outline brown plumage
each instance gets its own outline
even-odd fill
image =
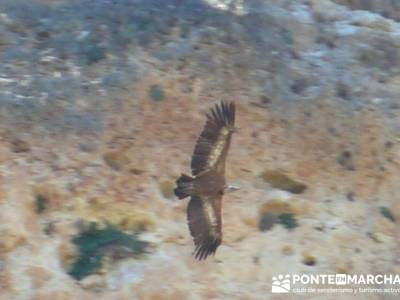
[[[225,162],[231,139],[231,136],[234,131],[235,115],[235,107],[233,102],[229,104],[222,102],[214,107],[207,116],[207,120],[203,130],[197,141],[192,158],[191,165],[192,173],[193,177],[183,174],[177,181],[177,186],[174,191],[179,200],[191,196],[187,211],[188,225],[196,247],[194,254],[197,259],[202,260],[215,253],[222,240],[222,220],[221,216],[222,200],[226,184],[224,175],[225,171]]]

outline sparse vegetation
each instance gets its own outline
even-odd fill
[[[387,207],[382,207],[384,206],[380,207],[380,212],[382,215],[383,216],[389,220],[393,222],[396,222],[396,220],[392,213],[391,212]]]
[[[283,213],[278,216],[279,222],[281,224],[286,228],[289,229],[293,229],[298,226],[297,220],[296,220],[294,215],[290,213]]]
[[[40,194],[36,194],[34,202],[35,202],[36,211],[37,213],[41,213],[46,209],[48,200],[47,199],[46,197]]]
[[[316,258],[314,256],[310,255],[304,255],[303,260],[303,264],[308,266],[312,266],[316,265]]]
[[[91,44],[93,45],[84,46],[81,53],[82,57],[82,62],[87,65],[91,65],[98,62],[106,57],[106,53],[104,48],[99,46],[95,44]]]
[[[278,219],[276,215],[277,214],[270,213],[266,212],[268,213],[263,214],[261,218],[259,220],[258,227],[260,231],[265,231],[269,230],[277,223]]]
[[[296,194],[300,194],[304,192],[306,190],[307,186],[304,184],[296,181],[292,179],[285,174],[280,171],[272,170],[266,170],[261,174],[261,178],[266,182],[270,184],[272,187],[290,192]]]
[[[20,139],[16,139],[12,141],[12,151],[16,153],[30,152],[30,147],[28,143],[25,141]]]
[[[117,150],[116,151],[112,151],[106,152],[103,156],[103,158],[107,165],[116,171],[120,171],[124,169],[129,163],[129,159],[125,152],[126,151]]]
[[[91,274],[96,273],[101,268],[103,257],[108,254],[112,254],[122,248],[133,255],[138,255],[145,252],[148,245],[146,242],[140,241],[136,235],[129,235],[110,225],[100,229],[97,224],[91,224],[86,230],[73,239],[73,242],[78,249],[78,256],[72,265],[69,271],[69,274],[76,279],[79,280]]]
[[[157,84],[150,86],[150,90],[149,93],[152,100],[156,102],[160,102],[160,101],[164,100],[165,96],[165,93],[163,88],[159,85],[155,85]]]
[[[160,183],[160,188],[162,193],[165,198],[174,198],[174,191],[173,191],[175,186],[175,182],[166,180]]]
[[[353,160],[353,156],[351,152],[349,151],[344,151],[340,153],[337,158],[337,162],[344,168],[349,171],[355,171],[355,168]]]

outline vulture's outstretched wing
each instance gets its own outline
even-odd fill
[[[187,215],[190,232],[193,238],[196,247],[194,255],[197,259],[201,260],[206,259],[209,254],[214,254],[217,248],[220,244],[222,240],[221,223],[221,204],[222,196],[218,199],[201,199],[200,196],[193,196],[190,201],[187,210]]]
[[[192,158],[191,165],[193,177],[212,168],[216,168],[221,171],[224,171],[226,155],[229,147],[231,135],[234,128],[235,118],[235,107],[234,103],[227,104],[222,101],[220,105],[216,105],[207,116],[207,121],[203,130],[196,144]]]

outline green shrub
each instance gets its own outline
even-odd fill
[[[292,213],[282,213],[278,216],[279,222],[279,223],[283,225],[284,227],[288,229],[292,229],[299,226],[298,225],[297,221]]]
[[[160,101],[164,100],[165,96],[165,93],[162,87],[158,85],[152,85],[149,92],[151,99],[156,102],[160,102]]]
[[[139,240],[136,234],[134,235],[129,235],[110,225],[100,229],[96,224],[91,224],[88,229],[82,232],[72,240],[78,249],[79,254],[68,273],[76,279],[79,280],[98,271],[101,267],[103,258],[106,254],[111,254],[121,248],[128,249],[131,254],[136,255],[146,252],[147,243]]]
[[[393,222],[397,221],[395,219],[395,218],[391,212],[388,208],[382,206],[381,208],[380,206],[380,212],[382,215],[383,216]]]
[[[35,202],[36,212],[39,214],[43,212],[46,209],[48,200],[47,199],[47,198],[42,195],[38,194],[36,194],[34,202]]]

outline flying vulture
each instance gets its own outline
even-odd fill
[[[232,134],[235,129],[234,125],[235,121],[235,106],[233,102],[229,104],[222,102],[214,107],[206,116],[207,120],[203,130],[196,143],[191,162],[192,176],[182,174],[177,181],[177,186],[174,191],[176,196],[180,199],[191,197],[187,208],[187,217],[190,232],[194,240],[195,248],[194,254],[195,258],[201,260],[206,259],[208,255],[215,253],[222,240],[222,219],[221,215],[222,203],[222,199],[224,192],[227,188],[224,175],[225,171],[225,163],[227,154],[230,144]]]

